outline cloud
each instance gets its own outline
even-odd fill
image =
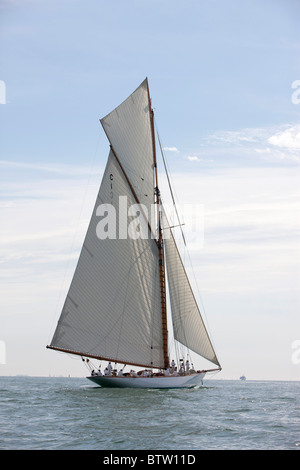
[[[203,205],[203,241],[202,246],[194,236],[192,222],[187,212],[182,220],[186,223],[184,229],[193,266],[202,292],[208,294],[213,292],[236,293],[276,293],[283,292],[292,294],[297,291],[300,279],[299,260],[300,244],[299,240],[300,226],[296,214],[300,211],[298,175],[292,167],[283,168],[277,167],[259,167],[255,168],[236,169],[228,168],[202,174],[194,172],[188,175],[172,175],[175,187],[183,187],[181,200],[183,204],[190,203]]]
[[[227,130],[219,131],[215,133],[208,136],[206,140],[211,143],[221,143],[239,145],[243,145],[246,143],[254,143],[261,142],[264,138],[266,131],[264,128],[246,128],[241,130],[231,131]]]
[[[227,328],[231,310],[241,309],[242,315],[248,298],[254,310],[261,312],[259,302],[255,300],[261,295],[263,307],[267,306],[276,312],[277,303],[285,306],[287,298],[292,296],[299,284],[298,260],[299,244],[299,223],[295,215],[299,212],[299,188],[297,175],[293,168],[218,168],[212,172],[196,171],[197,165],[190,164],[190,173],[172,173],[173,186],[178,193],[180,205],[192,205],[183,214],[184,229],[193,267],[187,266],[189,276],[197,297],[197,284],[211,318],[227,309],[223,318],[219,319],[218,327],[222,330]],[[4,242],[0,249],[1,260],[2,316],[7,341],[11,345],[15,344],[15,324],[24,336],[27,354],[32,336],[32,324],[41,323],[37,330],[43,348],[51,338],[73,274],[99,186],[100,180],[98,175],[86,189],[87,176],[82,176],[81,167],[74,167],[74,174],[61,175],[38,171],[38,178],[33,170],[16,162],[12,173],[10,165],[4,165],[3,170],[5,198],[1,208],[1,238]],[[194,205],[202,205],[203,229],[204,240],[195,239],[194,227],[195,221]],[[166,194],[168,185],[166,178],[159,174],[162,196]],[[82,198],[87,196],[86,204],[82,207]],[[184,260],[188,262],[188,258],[181,249]]]
[[[99,179],[97,172],[91,176],[87,168],[77,166],[47,165],[3,161],[0,163],[1,169],[1,182],[2,192],[0,201],[1,221],[0,235],[1,239],[0,258],[3,280],[11,269],[29,274],[34,272],[34,265],[45,263],[50,271],[59,268],[59,260],[64,261],[67,253],[73,250],[79,251],[96,195],[98,189]],[[36,271],[37,280],[41,274],[38,269]],[[49,266],[57,266],[53,268]]]
[[[71,165],[57,164],[59,163],[51,164],[49,163],[45,164],[31,163],[27,163],[15,161],[0,160],[0,166],[3,170],[7,169],[24,170],[43,171],[41,172],[53,173],[70,176],[82,175],[82,176],[91,174],[91,168],[86,167],[82,167]],[[97,172],[98,175],[102,170],[102,169],[93,170],[93,173]]]
[[[299,152],[300,146],[300,124],[284,124],[276,126],[263,127],[259,128],[246,128],[232,131],[230,130],[221,130],[209,135],[203,139],[200,145],[201,149],[197,148],[190,154],[183,157],[190,162],[201,162],[218,164],[229,166],[239,166],[263,164],[297,164],[300,160]],[[165,147],[164,151],[180,153],[176,147]]]
[[[162,150],[169,152],[174,152],[178,153],[180,151],[175,147],[164,147],[164,149]]]
[[[274,146],[282,148],[285,148],[293,150],[299,150],[300,148],[300,124],[288,128],[283,131],[280,131],[270,137],[269,136],[268,142]]]
[[[206,162],[204,163],[210,162],[210,163],[214,161],[213,159],[205,158],[201,158],[195,155],[190,156],[184,157],[188,160],[192,162]]]
[[[242,162],[243,165],[250,164],[266,164],[279,163],[294,164],[300,161],[299,153],[300,145],[300,124],[283,124],[285,125],[257,128],[247,128],[234,131],[220,131],[210,135],[206,138],[204,142],[209,148],[210,154],[214,154],[216,158],[219,157],[219,161],[224,162],[224,156],[226,156],[226,164],[234,163],[236,166]]]

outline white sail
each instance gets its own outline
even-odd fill
[[[105,131],[110,143],[130,182],[137,196],[138,201],[142,204],[146,206],[150,221],[150,216],[151,206],[154,202],[154,167],[153,144],[153,137],[151,129],[150,114],[151,110],[147,77],[138,88],[122,103],[100,121]],[[155,234],[156,227],[152,227]]]
[[[165,212],[163,211],[164,242],[165,248],[167,273],[170,299],[174,338],[188,348],[217,365],[220,365],[211,342],[194,295],[175,240],[168,222]]]
[[[163,240],[159,213],[160,193],[158,186],[153,119],[147,79],[119,106],[100,121],[110,142],[111,149],[88,229],[70,287],[55,331],[49,347],[63,352],[125,364],[169,370],[165,269],[167,269],[174,333],[175,339],[218,366],[220,366],[208,335],[190,285],[173,236],[165,216],[163,218]],[[89,378],[102,386],[120,386],[161,388],[197,386],[207,371],[192,371],[193,375],[167,377],[160,373],[154,374],[150,379],[129,377],[97,377],[93,375]],[[139,212],[130,211],[135,206]]]
[[[119,196],[127,196],[128,207],[136,203],[126,179],[115,157],[111,151],[107,164],[90,223],[71,285],[50,347],[92,357],[97,357],[119,362],[159,368],[163,366],[163,347],[158,252],[157,245],[148,232],[146,239],[139,238],[133,239],[128,236],[121,240],[118,235],[119,217]],[[97,232],[99,221],[104,219],[99,217],[99,206],[106,203],[115,206],[117,227],[116,239],[99,239]]]

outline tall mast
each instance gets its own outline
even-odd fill
[[[167,314],[166,297],[165,267],[164,250],[162,231],[161,222],[160,199],[160,193],[158,185],[158,174],[157,169],[156,148],[155,142],[154,119],[154,113],[151,105],[151,101],[148,83],[147,80],[147,84],[149,103],[150,118],[152,138],[153,151],[153,155],[155,178],[155,194],[156,198],[155,202],[157,205],[157,214],[158,236],[157,244],[159,252],[159,263],[160,285],[161,302],[162,326],[163,345],[164,361],[164,367],[169,368],[168,343]]]

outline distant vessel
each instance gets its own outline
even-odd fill
[[[242,375],[240,378],[240,380],[245,381],[246,379],[245,375]]]
[[[48,348],[80,356],[89,364],[90,358],[108,361],[122,365],[121,371],[111,367],[106,369],[106,375],[94,373],[87,378],[102,387],[160,388],[188,388],[200,385],[206,373],[221,370],[220,366],[192,290],[162,203],[158,182],[153,110],[151,104],[147,77],[138,88],[120,105],[100,121],[110,143],[110,152],[90,222],[77,265],[51,344]],[[174,339],[180,344],[214,364],[217,368],[205,370],[194,370],[193,365],[182,359],[170,363],[167,318],[166,281],[166,267],[170,299]],[[124,231],[121,225],[128,213],[128,207],[137,207],[139,214],[139,228],[135,227],[132,237],[128,237],[129,227]],[[123,371],[123,364],[145,368],[137,373]],[[119,237],[114,236],[117,232],[109,226],[111,220],[115,220]],[[125,202],[125,211],[121,212],[121,203]],[[106,226],[106,236],[100,229]],[[152,213],[155,217],[146,217]]]

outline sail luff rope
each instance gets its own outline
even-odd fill
[[[166,285],[164,247],[162,232],[160,206],[161,202],[159,189],[158,186],[158,179],[157,162],[156,153],[155,134],[154,113],[151,102],[149,86],[147,78],[147,84],[148,102],[150,117],[150,124],[152,139],[153,164],[155,175],[155,182],[156,184],[154,189],[156,197],[157,211],[158,236],[158,240],[157,244],[159,252],[159,264],[160,282],[161,304],[162,335],[163,343],[164,366],[166,370],[169,366],[168,336],[167,315]]]

